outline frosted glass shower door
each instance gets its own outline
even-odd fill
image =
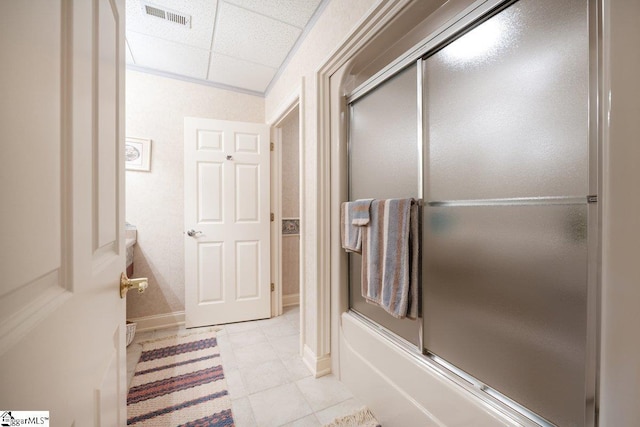
[[[520,0],[424,59],[426,163],[423,274],[424,348],[556,425],[566,426],[586,426],[586,401],[593,397],[586,378],[588,369],[588,281],[589,215],[594,212],[586,201],[589,190],[589,45],[588,2],[579,0]]]
[[[349,160],[349,200],[365,198],[385,199],[390,198],[419,198],[421,151],[418,144],[417,65],[414,64],[402,71],[361,98],[351,104],[350,115]],[[361,294],[361,255],[349,254],[350,308],[360,313],[418,346],[420,322],[415,320],[396,319],[382,309],[365,301]]]

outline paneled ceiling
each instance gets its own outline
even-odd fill
[[[129,68],[147,71],[256,94],[264,94],[282,66],[304,37],[327,0],[126,0],[126,20],[127,64]]]

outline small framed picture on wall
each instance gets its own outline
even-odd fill
[[[126,170],[145,171],[150,171],[151,147],[151,140],[131,137],[126,137],[125,142],[125,160]]]

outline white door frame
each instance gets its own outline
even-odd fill
[[[271,254],[272,274],[272,281],[275,286],[272,299],[272,315],[277,316],[283,314],[282,269],[282,171],[282,131],[280,126],[293,110],[298,107],[299,132],[298,138],[299,150],[298,158],[299,168],[299,215],[300,221],[299,262],[300,330],[300,353],[302,357],[305,340],[305,269],[304,265],[305,239],[305,225],[303,220],[305,216],[304,187],[304,90],[304,77],[302,77],[300,84],[281,105],[267,122],[271,129],[275,144],[275,148],[272,157],[272,174],[271,183],[272,211],[275,217],[271,227],[272,239],[272,250]]]

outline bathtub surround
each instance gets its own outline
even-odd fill
[[[150,172],[126,171],[126,216],[128,221],[137,226],[138,236],[134,257],[135,277],[149,277],[149,289],[143,294],[130,293],[127,298],[127,318],[136,320],[141,330],[169,325],[173,319],[184,319],[184,250],[183,137],[184,116],[191,116],[253,122],[264,122],[264,98],[248,95],[130,70],[126,72],[127,81],[126,100],[126,136],[146,138],[153,140],[153,166]]]

